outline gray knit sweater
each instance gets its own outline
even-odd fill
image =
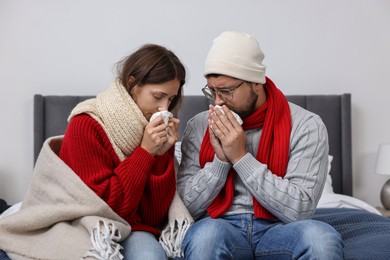
[[[282,221],[286,223],[298,220],[311,218],[319,200],[326,178],[328,163],[328,135],[325,125],[319,116],[294,104],[289,103],[291,112],[292,124],[289,160],[286,173],[283,178],[276,176],[266,166],[255,159],[262,130],[261,128],[245,131],[247,140],[247,154],[238,162],[234,165],[221,161],[215,156],[213,161],[208,163],[201,170],[199,162],[199,154],[201,145],[207,126],[208,111],[198,114],[188,122],[183,138],[181,147],[182,155],[178,175],[178,192],[195,220],[202,217],[213,200],[225,185],[229,170],[233,167],[236,172],[235,179],[235,190],[233,203],[225,214],[253,213],[253,195],[260,204]]]

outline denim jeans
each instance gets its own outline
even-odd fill
[[[0,260],[10,260],[10,259],[4,251],[0,249]]]
[[[313,220],[306,220],[298,221],[286,224],[280,221],[273,221],[261,219],[257,219],[251,214],[236,214],[214,219],[207,217],[196,222],[191,226],[187,232],[183,242],[183,248],[185,255],[185,259],[243,259],[247,260],[254,259],[273,259],[277,260],[288,259],[343,259],[343,243],[340,234],[332,227],[326,223]]]
[[[163,248],[159,243],[154,235],[148,232],[138,231],[132,231],[127,239],[121,242],[121,244],[123,247],[122,254],[125,260],[129,259],[140,260],[161,260],[168,259],[166,254]]]

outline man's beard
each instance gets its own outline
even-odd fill
[[[258,94],[254,91],[252,89],[252,93],[250,93],[249,98],[245,104],[244,106],[239,107],[232,109],[235,112],[242,118],[240,119],[244,119],[251,115],[256,109],[256,105],[258,97]]]

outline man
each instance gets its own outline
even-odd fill
[[[248,34],[228,31],[223,33],[215,39],[205,61],[204,74],[208,83],[203,89],[204,94],[218,105],[222,106],[223,112],[211,105],[208,111],[202,112],[189,121],[182,142],[182,159],[178,175],[178,191],[196,222],[188,229],[183,242],[185,259],[342,259],[342,241],[340,235],[330,226],[321,222],[310,220],[315,210],[326,179],[328,152],[328,138],[325,125],[318,116],[298,106],[288,102],[283,94],[265,74],[265,67],[262,63],[264,55],[257,41]],[[237,113],[243,120],[243,125],[239,124],[231,111]]]

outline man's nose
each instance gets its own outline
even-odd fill
[[[221,107],[224,103],[224,102],[217,93],[215,96],[215,100],[214,101],[215,105],[220,105]]]

